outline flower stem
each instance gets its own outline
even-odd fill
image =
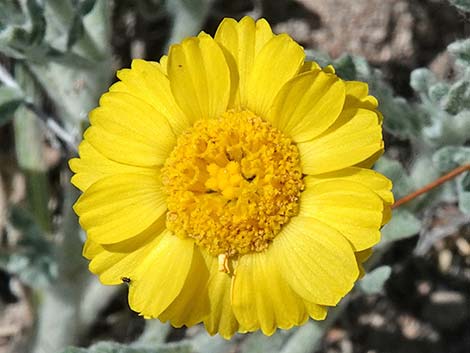
[[[23,107],[19,107],[15,113],[14,124],[16,152],[18,163],[20,167],[26,175],[28,198],[29,205],[36,221],[47,234],[51,231],[51,219],[48,208],[49,192],[46,163],[43,151],[43,145],[44,133],[39,122],[33,113]],[[18,63],[15,67],[15,75],[23,90],[34,100],[39,99],[37,86],[23,65]]]
[[[451,171],[443,176],[412,193],[402,198],[395,202],[392,206],[393,209],[398,207],[406,203],[411,201],[419,196],[428,192],[446,182],[467,171],[470,171],[470,164],[468,165],[464,165],[456,168]]]

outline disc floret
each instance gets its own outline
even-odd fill
[[[163,180],[168,199],[167,227],[179,237],[190,237],[214,255],[225,254],[229,256],[265,250],[284,224],[298,212],[298,202],[303,183],[297,148],[290,139],[270,124],[249,111],[228,111],[219,119],[197,121],[193,126],[180,136],[175,147],[162,170]]]

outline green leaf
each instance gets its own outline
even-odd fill
[[[290,330],[292,333],[283,346],[280,353],[310,353],[318,350],[323,336],[330,325],[331,320],[334,320],[337,314],[332,311],[336,310],[341,311],[341,305],[335,308],[330,310],[329,315],[325,321],[308,321],[307,323],[300,327]]]
[[[407,238],[416,235],[420,231],[421,227],[421,221],[416,217],[409,211],[405,209],[397,209],[393,211],[393,215],[391,221],[382,228],[382,240],[378,246],[381,247],[389,243]]]
[[[88,14],[88,13],[92,11],[97,1],[95,0],[82,0],[79,2],[78,9],[78,10],[82,16],[84,16]]]
[[[458,192],[459,206],[460,210],[464,213],[470,213],[470,171],[466,173],[465,173],[463,177],[457,179],[457,186]]]
[[[410,78],[410,85],[416,92],[427,95],[430,86],[436,83],[436,79],[433,73],[428,69],[424,68],[420,68],[412,71]]]
[[[279,352],[287,339],[293,332],[289,331],[281,330],[277,330],[273,335],[269,337],[264,335],[260,332],[256,332],[252,334],[245,339],[241,345],[241,352],[252,353],[262,353],[269,352],[274,353]]]
[[[18,89],[11,87],[4,86],[0,86],[0,127],[8,122],[13,118],[13,114],[20,104],[23,102],[24,98],[23,93]]]
[[[449,0],[454,6],[463,11],[470,12],[470,0]]]
[[[83,21],[83,17],[91,11],[96,4],[96,0],[83,0],[78,2],[75,6],[74,13],[75,14],[68,32],[67,39],[67,49],[70,50],[75,43],[82,38],[85,31]]]
[[[444,108],[448,113],[452,114],[456,114],[465,109],[470,109],[470,82],[463,80],[458,81],[451,86],[448,94],[445,100],[444,104]]]
[[[30,38],[30,43],[34,43],[36,44],[42,42],[44,38],[46,30],[46,21],[44,15],[44,2],[36,0],[27,0],[27,3],[26,3],[32,26],[31,25]]]
[[[358,288],[362,291],[367,294],[374,294],[378,293],[382,290],[385,283],[390,276],[391,272],[391,267],[385,265],[377,268],[366,274],[358,283]]]
[[[455,168],[465,164],[470,164],[470,147],[458,146],[448,146],[440,149],[433,155],[433,162],[436,166],[441,172],[448,172]]]
[[[434,143],[437,146],[455,145],[464,144],[469,137],[470,125],[470,110],[464,110],[455,115],[450,115],[444,112],[440,112],[434,106],[434,114],[439,118],[434,120],[433,124],[432,124],[423,131],[423,137],[429,137]]]
[[[398,199],[405,196],[414,190],[414,184],[412,180],[409,176],[401,164],[397,161],[386,157],[382,157],[375,165],[374,168],[379,172],[383,174],[393,181],[393,193],[396,199]]]
[[[443,99],[448,95],[450,87],[447,83],[439,82],[429,87],[428,94],[428,95],[432,102],[440,104]]]
[[[466,214],[470,214],[470,191],[462,191],[460,192],[459,193],[459,207],[462,212]]]
[[[84,30],[83,24],[81,16],[78,13],[74,18],[70,27],[67,37],[67,49],[70,50],[75,43],[83,36]]]
[[[113,342],[100,342],[86,349],[80,348],[71,347],[67,348],[60,353],[193,353],[191,345],[188,342],[182,341],[175,343],[170,343],[155,345],[150,346],[152,347],[135,347],[131,345],[120,344]]]
[[[239,344],[236,339],[228,340],[224,339],[219,335],[215,336],[211,336],[204,330],[193,337],[191,337],[191,344],[195,353],[212,353],[231,352],[236,350]]]
[[[463,40],[459,40],[452,43],[447,47],[447,49],[450,53],[456,57],[456,58],[461,64],[470,63],[470,39],[465,39]]]
[[[13,249],[13,252],[0,254],[0,265],[10,273],[14,273],[20,278],[22,282],[34,287],[45,287],[57,274],[56,264],[53,252],[54,250],[54,245],[46,239],[30,213],[26,210],[18,207],[13,207],[10,211],[10,223],[21,232],[21,237],[19,241]]]
[[[353,58],[351,55],[344,55],[334,61],[333,65],[335,68],[336,72],[338,76],[345,80],[355,80],[357,75],[356,68]]]
[[[86,349],[74,347],[68,347],[63,351],[60,353],[87,353],[88,351]]]
[[[372,68],[364,58],[354,57],[353,60],[356,67],[357,79],[361,81],[366,81],[369,85],[370,94],[376,97],[380,103],[380,109],[384,117],[384,125],[385,129],[397,136],[404,138],[413,138],[419,134],[422,128],[423,122],[425,118],[424,112],[418,107],[412,105],[401,97],[396,96],[390,86],[386,84],[380,71]]]
[[[0,7],[3,11],[0,11],[0,32],[3,31],[10,26],[15,25],[20,25],[25,22],[25,17],[20,6],[17,1],[7,0],[0,0]]]
[[[470,165],[470,147],[460,146],[449,146],[442,148],[435,153],[433,157],[433,162],[441,172],[448,172],[460,166],[466,165]],[[470,213],[470,172],[466,172],[463,176],[456,178],[457,191],[459,207],[463,213]]]

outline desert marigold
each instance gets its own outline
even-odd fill
[[[286,34],[275,35],[266,21],[246,17],[239,21],[224,19],[213,38],[203,32],[170,47],[169,54],[157,62],[134,60],[131,69],[119,70],[119,80],[101,97],[99,107],[90,113],[90,125],[79,148],[80,158],[71,159],[70,165],[75,174],[71,180],[83,193],[74,207],[87,234],[83,255],[91,260],[89,268],[106,285],[128,282],[130,307],[147,318],[157,318],[178,327],[203,322],[210,333],[230,337],[236,332],[262,331],[269,336],[278,328],[286,329],[303,323],[309,318],[324,320],[329,306],[335,306],[351,289],[362,273],[362,264],[380,238],[380,228],[390,217],[390,206],[393,202],[390,180],[369,169],[383,151],[381,120],[376,99],[369,95],[366,83],[340,80],[331,66],[322,69],[314,62],[305,61],[304,50]]]

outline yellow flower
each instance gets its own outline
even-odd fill
[[[172,46],[159,63],[134,59],[131,69],[123,69],[116,74],[120,80],[100,99],[100,106],[90,113],[90,123],[79,149],[80,158],[70,160],[70,166],[75,173],[71,182],[84,192],[74,207],[87,234],[84,256],[91,260],[90,269],[106,285],[128,282],[130,307],[147,318],[157,318],[178,327],[203,322],[210,333],[230,337],[236,332],[262,331],[269,336],[278,328],[286,329],[304,323],[309,317],[320,320],[325,318],[328,306],[335,306],[351,289],[362,272],[362,264],[380,238],[380,228],[390,217],[391,181],[369,169],[383,151],[381,120],[376,99],[369,95],[366,83],[340,80],[332,67],[320,68],[315,62],[304,62],[304,50],[286,34],[274,35],[267,21],[245,17],[239,22],[226,18],[220,25],[214,38],[204,33]]]

